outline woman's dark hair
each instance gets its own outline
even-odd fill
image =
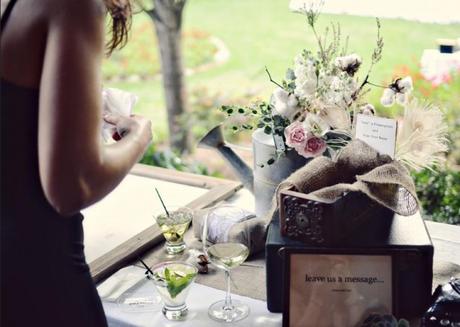
[[[131,26],[132,14],[132,9],[130,0],[104,0],[107,11],[111,18],[111,36],[110,40],[106,43],[106,47],[107,55],[110,55],[115,49],[124,47],[128,40],[128,34]]]

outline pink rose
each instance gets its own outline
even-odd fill
[[[321,138],[319,138],[313,135],[314,134],[309,134],[305,143],[303,147],[296,147],[296,149],[298,153],[306,158],[316,157],[322,155],[326,149],[327,147],[326,142]]]
[[[302,123],[298,121],[295,121],[285,128],[286,145],[290,147],[297,148],[295,147],[303,146],[307,139],[307,134],[304,128]]]

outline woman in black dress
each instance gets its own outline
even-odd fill
[[[114,124],[124,137],[112,146],[101,144],[100,130],[102,115],[100,66],[104,51],[104,28],[106,11],[112,16],[112,40],[108,45],[109,52],[125,41],[130,15],[129,0],[12,0],[8,3],[2,0],[0,64],[1,72],[1,326],[76,326],[80,327],[107,326],[103,310],[85,260],[83,249],[82,216],[79,211],[103,198],[119,183],[141,156],[151,141],[151,126],[149,121],[139,116],[127,118],[112,115],[104,118],[107,122]]]

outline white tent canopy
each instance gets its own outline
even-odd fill
[[[448,24],[449,23],[456,23],[460,22],[460,0],[383,0],[325,0],[322,6],[321,12],[332,14],[345,14],[361,16],[369,16],[383,18],[398,18],[423,22]],[[291,10],[296,11],[306,8],[310,8],[312,3],[317,6],[320,2],[319,0],[291,0],[289,6]]]

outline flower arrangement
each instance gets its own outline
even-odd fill
[[[441,111],[434,106],[421,103],[411,98],[410,94],[413,88],[411,77],[399,78],[386,87],[372,83],[369,78],[373,67],[381,59],[384,42],[380,32],[381,25],[377,18],[377,34],[376,43],[365,78],[360,82],[357,74],[363,63],[361,57],[354,53],[349,54],[347,49],[348,37],[342,45],[340,25],[332,23],[321,38],[318,34],[315,26],[320,12],[312,7],[305,11],[307,22],[317,40],[318,52],[313,52],[306,49],[295,57],[293,67],[287,69],[285,79],[279,83],[273,80],[267,68],[266,71],[271,82],[275,84],[276,88],[268,102],[260,101],[246,107],[236,106],[222,106],[221,110],[229,116],[242,116],[233,120],[243,122],[232,127],[235,132],[260,128],[266,133],[273,136],[276,150],[272,158],[263,164],[273,164],[276,159],[290,151],[296,151],[299,155],[308,158],[324,155],[332,157],[354,137],[354,119],[358,114],[375,115],[375,108],[364,99],[371,87],[380,87],[384,89],[381,103],[385,106],[391,106],[395,103],[405,106],[405,116],[403,125],[397,138],[397,149],[396,158],[411,167],[417,169],[441,163],[443,157],[440,153],[447,150],[444,125]]]

